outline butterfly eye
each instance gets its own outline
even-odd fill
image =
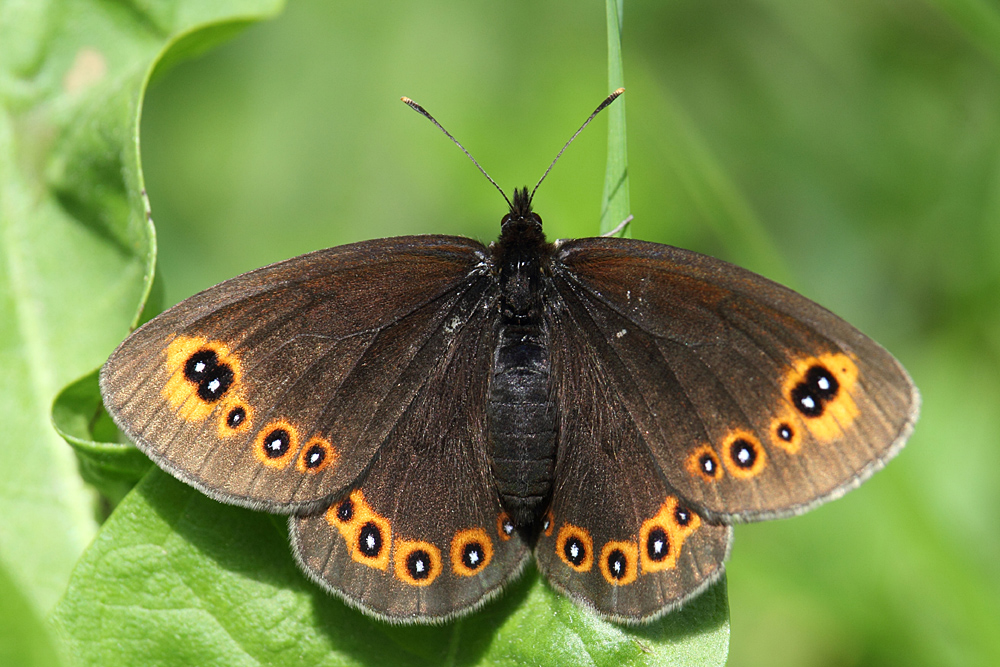
[[[483,570],[492,561],[493,551],[493,546],[485,530],[481,528],[472,528],[457,532],[451,543],[451,552],[452,568],[455,573],[462,576],[472,576]]]
[[[431,543],[420,541],[399,540],[395,547],[395,573],[398,579],[408,584],[416,586],[426,586],[433,582],[442,570],[441,558],[439,549]]]
[[[634,543],[622,541],[611,541],[604,545],[601,552],[600,565],[602,574],[607,582],[613,585],[620,586],[632,583],[637,578],[637,548]]]

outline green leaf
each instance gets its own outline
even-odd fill
[[[96,488],[113,504],[117,504],[150,468],[151,463],[147,457],[129,443],[120,442],[122,436],[108,414],[104,409],[98,384],[98,371],[96,370],[63,389],[54,402],[52,412],[53,425],[59,434],[73,447],[77,454],[83,479]]]
[[[679,611],[649,626],[627,628],[605,623],[547,587],[533,569],[485,608],[458,621],[436,626],[393,626],[364,616],[307,581],[295,564],[289,548],[284,519],[217,503],[160,471],[149,474],[117,508],[81,560],[54,618],[67,640],[67,652],[81,665],[141,664],[176,665],[322,665],[326,664],[401,665],[560,665],[585,663],[596,665],[721,665],[725,659],[728,635],[725,583],[720,582]]]
[[[51,426],[50,409],[59,388],[98,366],[127,332],[150,288],[155,248],[144,199],[138,151],[139,107],[149,74],[161,50],[178,33],[238,10],[242,15],[274,9],[275,2],[170,2],[148,7],[85,1],[69,3],[0,3],[0,378],[0,410],[7,434],[0,450],[0,578],[6,593],[0,596],[0,618],[18,618],[10,627],[38,627],[65,588],[75,562],[96,531],[95,496],[78,473],[77,459]],[[44,659],[42,633],[15,633],[2,650],[20,660]]]

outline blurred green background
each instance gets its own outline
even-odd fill
[[[714,254],[785,282],[840,314],[885,345],[907,366],[924,396],[923,416],[901,456],[857,492],[800,518],[738,527],[729,572],[733,665],[1000,665],[1000,127],[1000,7],[963,0],[661,1],[626,3],[623,36],[634,236]],[[245,270],[311,250],[367,238],[412,233],[464,234],[487,241],[495,237],[505,206],[495,191],[449,141],[397,100],[404,94],[422,103],[466,146],[505,189],[535,182],[559,148],[606,92],[604,3],[579,1],[332,3],[321,0],[293,0],[279,19],[259,25],[206,56],[170,71],[153,87],[143,111],[142,149],[168,304]],[[567,152],[534,200],[550,238],[597,234],[604,172],[606,122],[598,120]]]

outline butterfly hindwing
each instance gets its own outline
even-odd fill
[[[311,253],[239,276],[184,301],[140,328],[117,349],[102,370],[101,385],[106,407],[124,432],[161,467],[217,499],[272,511],[293,512],[328,503],[331,495],[349,486],[367,468],[380,445],[426,380],[426,372],[454,343],[454,334],[475,313],[490,282],[477,272],[486,248],[474,241],[449,237],[414,237],[371,241]]]
[[[554,389],[559,405],[559,446],[551,508],[544,518],[535,553],[541,571],[555,587],[610,619],[627,622],[647,621],[679,605],[721,576],[731,540],[731,527],[710,523],[667,484],[608,376],[608,367],[564,307],[554,306],[551,319]]]
[[[504,515],[491,476],[486,445],[486,393],[493,358],[482,351],[492,349],[494,319],[485,316],[470,322],[459,331],[456,344],[434,365],[426,369],[428,377],[410,407],[386,438],[364,479],[322,513],[290,519],[294,551],[304,570],[319,584],[344,598],[348,603],[391,621],[434,621],[466,612],[488,599],[519,573],[531,553]]]
[[[584,239],[562,243],[553,260],[553,283],[608,369],[607,374],[666,480],[679,493],[712,516],[725,520],[752,520],[799,512],[857,485],[895,454],[911,431],[920,401],[914,385],[897,361],[882,348],[835,315],[794,292],[753,273],[703,255],[666,246],[623,239]]]

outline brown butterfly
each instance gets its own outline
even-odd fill
[[[294,555],[311,579],[369,614],[399,622],[442,620],[477,608],[517,576],[532,555],[550,584],[606,618],[624,623],[650,620],[683,603],[719,577],[730,548],[733,523],[798,514],[856,487],[901,449],[917,418],[919,395],[907,373],[887,351],[832,313],[783,286],[723,261],[665,245],[612,237],[547,242],[527,189],[516,190],[497,241],[489,246],[461,237],[421,236],[380,239],[310,253],[233,278],[177,304],[136,331],[111,355],[100,376],[105,405],[123,431],[163,469],[220,501],[289,515]]]

